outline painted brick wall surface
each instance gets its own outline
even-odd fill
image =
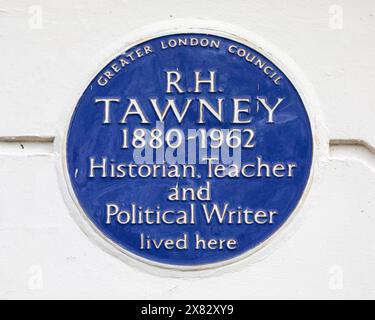
[[[371,0],[313,0],[226,1],[218,0],[191,1],[119,0],[62,1],[52,0],[0,0],[0,294],[0,298],[152,298],[162,299],[183,298],[253,299],[258,298],[375,298],[375,155],[374,113],[375,43],[375,2]],[[321,138],[322,159],[295,231],[269,254],[256,263],[243,263],[237,267],[199,277],[174,277],[141,270],[137,266],[129,265],[106,253],[87,237],[77,225],[64,201],[56,167],[57,153],[52,141],[87,82],[99,69],[108,54],[119,40],[134,30],[159,21],[172,21],[180,18],[222,21],[250,31],[282,51],[298,66],[316,94],[322,127],[326,129],[327,138]]]

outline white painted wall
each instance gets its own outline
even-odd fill
[[[375,2],[371,0],[266,0],[232,0],[197,0],[181,2],[169,0],[106,0],[0,0],[0,298],[145,298],[149,299],[196,298],[214,299],[295,298],[375,298],[375,156],[371,146],[375,147],[374,107],[375,49]],[[87,237],[77,225],[64,201],[56,167],[58,155],[52,144],[39,142],[9,143],[7,137],[41,136],[54,137],[77,99],[77,95],[96,72],[121,39],[135,30],[160,21],[173,21],[177,18],[215,20],[232,24],[257,35],[288,56],[307,78],[317,98],[316,111],[320,113],[321,126],[327,129],[330,140],[340,140],[331,148],[320,130],[322,152],[317,174],[293,232],[258,262],[247,261],[229,269],[197,277],[170,277],[129,265],[106,253]],[[342,140],[365,140],[367,147],[350,144],[343,147]]]

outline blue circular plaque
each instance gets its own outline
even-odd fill
[[[313,155],[313,137],[309,118],[301,97],[287,76],[269,59],[246,44],[221,36],[210,34],[181,33],[154,38],[135,45],[116,57],[94,78],[81,97],[72,116],[66,142],[66,160],[71,185],[79,205],[96,231],[116,246],[134,257],[160,265],[197,267],[233,260],[260,246],[284,225],[298,205],[309,181]]]

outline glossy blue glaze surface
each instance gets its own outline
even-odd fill
[[[172,265],[203,265],[232,259],[258,246],[278,230],[290,216],[298,204],[305,190],[311,170],[313,151],[313,139],[308,115],[297,90],[278,67],[255,50],[235,41],[213,35],[183,34],[182,37],[208,38],[220,41],[220,49],[184,46],[162,50],[160,42],[180,36],[172,35],[153,39],[136,46],[129,51],[148,45],[152,46],[154,52],[130,64],[114,76],[106,86],[100,86],[97,80],[118,58],[109,63],[90,84],[79,101],[72,118],[67,140],[67,163],[71,184],[82,209],[88,217],[104,235],[131,253],[156,262]],[[242,162],[255,161],[257,156],[262,156],[263,160],[271,164],[280,161],[298,163],[294,178],[236,178],[212,179],[212,202],[223,204],[227,202],[236,207],[270,210],[275,208],[279,213],[273,225],[231,225],[215,223],[209,224],[204,220],[201,210],[196,211],[197,221],[196,225],[132,225],[106,224],[105,207],[107,203],[116,203],[122,208],[127,208],[133,203],[152,208],[159,207],[172,210],[187,209],[190,201],[170,202],[167,198],[169,189],[177,184],[197,188],[205,182],[207,175],[207,166],[203,164],[196,165],[202,179],[184,178],[131,179],[127,178],[110,179],[97,177],[89,178],[89,157],[107,157],[117,163],[133,163],[133,149],[121,149],[122,140],[121,129],[128,128],[130,133],[136,128],[151,128],[155,126],[156,118],[147,101],[151,96],[163,101],[170,96],[175,97],[178,103],[183,103],[185,98],[197,95],[192,92],[165,94],[165,73],[169,70],[181,70],[184,75],[182,83],[185,88],[192,89],[194,71],[215,70],[218,76],[217,82],[222,92],[214,94],[208,92],[208,87],[204,86],[200,96],[209,99],[213,97],[225,98],[224,111],[225,122],[221,123],[209,115],[205,124],[197,124],[197,113],[194,108],[187,115],[186,119],[180,125],[173,116],[167,116],[164,125],[165,129],[179,128],[185,131],[196,128],[254,128],[256,136],[256,148],[242,150]],[[140,250],[139,237],[142,232],[155,239],[179,238],[182,233],[187,233],[191,242],[197,232],[204,238],[238,239],[238,248],[234,250],[195,250],[192,244],[188,250],[162,249]],[[264,97],[273,102],[280,97],[285,98],[285,102],[275,115],[275,124],[265,122],[266,114],[265,109],[253,110],[251,124],[232,124],[231,99],[234,97]],[[278,86],[256,66],[226,51],[231,44],[255,54],[274,68],[282,77]],[[125,100],[130,97],[136,97],[142,104],[152,124],[141,125],[138,117],[131,117],[126,125],[118,123],[124,113]],[[97,97],[120,97],[124,102],[111,108],[112,125],[103,124],[103,108],[94,103]]]

